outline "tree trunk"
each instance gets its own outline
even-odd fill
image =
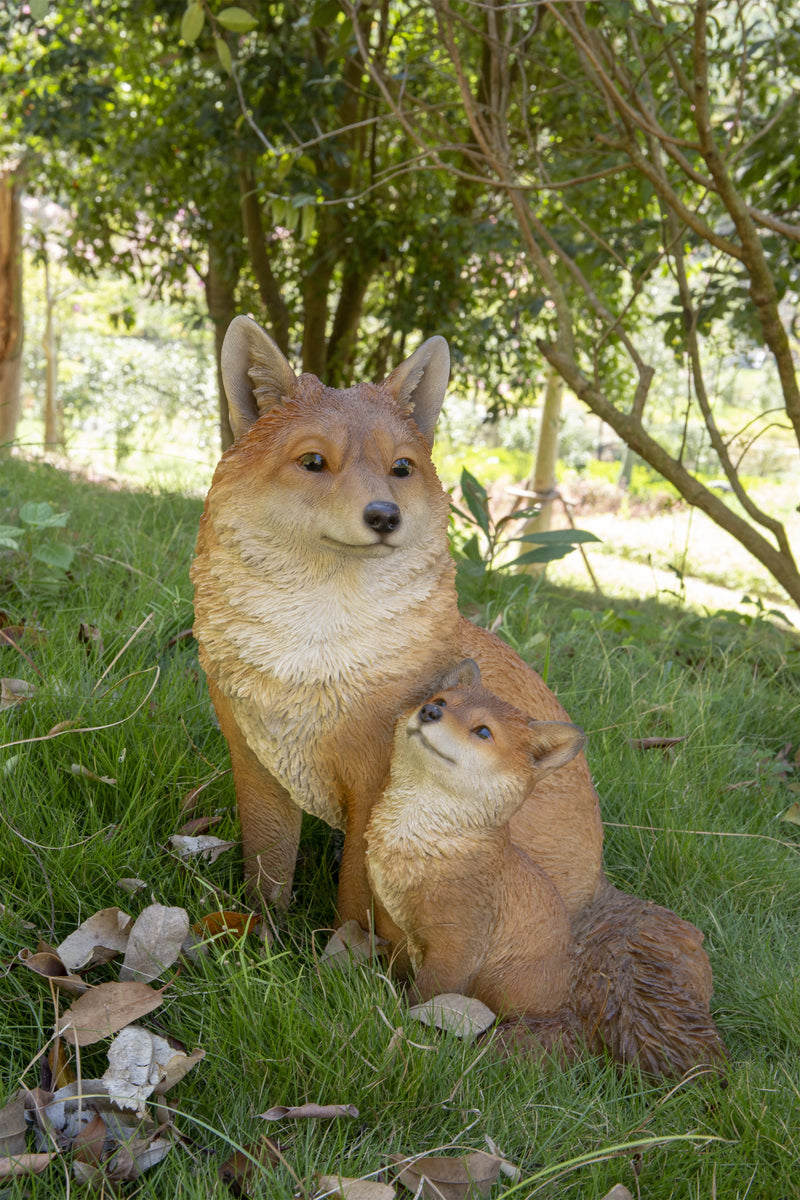
[[[234,441],[229,419],[227,398],[222,379],[220,364],[222,344],[228,327],[236,313],[235,291],[241,267],[232,249],[229,231],[218,238],[213,230],[209,239],[208,271],[204,281],[208,312],[213,323],[219,405],[220,448],[225,451]]]
[[[57,394],[57,341],[55,333],[54,313],[55,301],[52,292],[49,262],[47,256],[47,246],[43,243],[42,250],[44,258],[46,318],[42,345],[45,358],[44,448],[63,448],[63,438]]]
[[[304,372],[309,372],[326,382],[327,356],[327,345],[326,336],[328,313],[328,300],[336,259],[335,239],[331,238],[327,222],[323,222],[316,247],[307,267],[303,283],[304,322],[302,356],[302,367]]]
[[[281,293],[280,287],[272,270],[254,176],[250,169],[242,169],[239,179],[242,202],[242,218],[248,245],[250,263],[257,281],[261,298],[268,316],[271,336],[283,353],[288,356],[290,320],[289,311]]]
[[[541,500],[540,512],[524,524],[524,534],[551,530],[552,511],[556,490],[556,469],[558,454],[561,412],[564,387],[563,381],[556,371],[551,368],[547,373],[543,406],[535,461],[533,473],[526,486],[531,491]],[[532,575],[543,574],[546,564],[530,564],[527,569]]]
[[[10,167],[0,172],[0,452],[14,441],[20,412],[23,335],[21,187],[18,168]]]
[[[329,386],[338,387],[348,386],[352,380],[352,371],[356,340],[366,292],[377,263],[371,264],[349,260],[345,265],[342,282],[327,351],[326,380]]]

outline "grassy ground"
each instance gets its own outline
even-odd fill
[[[380,1171],[390,1155],[486,1149],[488,1136],[523,1174],[494,1186],[492,1196],[602,1197],[617,1181],[648,1200],[716,1196],[783,1200],[800,1196],[800,985],[798,978],[800,830],[779,818],[800,795],[800,658],[796,646],[762,623],[706,622],[654,607],[597,605],[579,594],[499,588],[479,609],[549,680],[570,713],[589,733],[588,753],[606,818],[606,864],[613,882],[674,909],[703,928],[715,976],[714,1013],[732,1056],[727,1085],[652,1082],[594,1059],[566,1069],[498,1059],[488,1050],[416,1025],[388,980],[372,967],[334,975],[316,969],[333,903],[336,843],[326,828],[309,820],[304,835],[294,904],[269,954],[252,941],[221,947],[176,976],[159,1011],[141,1023],[206,1050],[206,1058],[172,1091],[186,1143],[127,1189],[142,1197],[207,1197],[216,1191],[218,1168],[236,1146],[250,1145],[266,1132],[279,1138],[286,1163],[249,1186],[251,1196],[292,1197],[299,1177],[311,1191],[316,1172],[356,1177]],[[185,907],[192,922],[213,909],[242,906],[240,861],[235,850],[199,867],[180,865],[164,848],[183,821],[181,799],[204,783],[195,812],[222,815],[212,833],[233,840],[238,827],[224,741],[214,725],[192,640],[170,640],[192,623],[189,565],[201,505],[173,496],[101,490],[49,469],[9,461],[0,476],[0,524],[15,524],[21,503],[46,501],[70,517],[51,537],[77,549],[68,579],[44,584],[19,555],[0,557],[0,608],[28,630],[21,649],[0,646],[0,675],[28,680],[37,690],[33,699],[0,712],[0,990],[0,1107],[20,1086],[39,1083],[38,1053],[53,1033],[50,990],[16,958],[40,938],[55,945],[95,910],[118,904],[134,915],[152,900]],[[257,1118],[271,1104],[354,1103],[358,1119],[271,1125]],[[5,1185],[9,1196],[47,1197],[68,1192],[65,1166],[57,1163],[44,1174]],[[629,740],[655,735],[685,738],[670,752],[636,750]],[[104,1044],[82,1051],[83,1074],[104,1070]],[[24,744],[64,720],[79,724],[56,739]],[[147,890],[129,897],[117,881],[135,875]],[[112,785],[73,774],[72,763],[117,781]],[[79,639],[81,621],[97,628],[104,644]],[[94,981],[117,978],[112,965],[92,970]]]

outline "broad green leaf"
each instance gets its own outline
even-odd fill
[[[24,524],[40,528],[62,527],[66,525],[69,517],[69,512],[58,512],[47,502],[27,502],[20,507],[19,518]]]
[[[194,0],[187,7],[181,19],[180,34],[182,39],[188,44],[194,43],[202,31],[205,21],[205,12],[201,4]]]
[[[219,61],[223,68],[229,75],[233,75],[233,67],[231,51],[228,45],[223,38],[215,35],[214,40]]]
[[[460,483],[463,496],[475,521],[487,537],[490,537],[490,524],[488,510],[488,498],[486,490],[480,483],[467,469],[463,467]]]
[[[74,548],[66,545],[58,544],[50,544],[35,548],[32,557],[36,560],[42,562],[48,566],[65,571],[69,569],[75,554]]]
[[[308,204],[310,205],[304,205],[301,211],[301,220],[300,229],[302,242],[308,241],[313,234],[316,222],[316,205]]]
[[[29,8],[30,14],[34,21],[40,21],[46,16],[49,10],[49,0],[29,0]]]
[[[509,522],[519,520],[527,520],[536,517],[540,512],[540,505],[533,505],[516,510],[499,519],[496,523],[496,527],[498,530]]]
[[[249,32],[258,27],[258,20],[241,7],[233,6],[224,9],[217,14],[217,21],[228,31],[241,34]]]
[[[310,16],[309,27],[313,29],[330,25],[334,23],[341,10],[338,0],[322,0],[322,2],[315,7]]]
[[[287,153],[282,155],[278,161],[276,172],[276,178],[278,182],[282,182],[289,173],[293,166],[295,161],[293,155]]]
[[[13,526],[0,525],[0,547],[15,550],[19,549],[18,543],[16,539],[24,535],[24,529]]]
[[[483,564],[483,558],[481,553],[477,535],[473,535],[464,545],[462,551],[463,556],[475,563]]]
[[[525,553],[507,563],[502,563],[503,569],[535,563],[544,563],[561,559],[573,550],[575,546],[563,544],[551,544],[553,545],[542,546],[538,549],[532,550]]]
[[[540,531],[509,538],[508,541],[542,544],[553,544],[557,545],[564,544],[575,544],[589,542],[598,542],[602,541],[597,536],[585,530],[568,529],[549,531]]]

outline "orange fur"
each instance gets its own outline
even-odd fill
[[[552,1015],[565,1006],[569,992],[572,940],[569,915],[551,878],[510,840],[509,819],[548,774],[572,759],[583,747],[583,733],[572,724],[533,721],[480,686],[480,675],[473,661],[468,659],[421,708],[412,708],[396,725],[389,786],[373,808],[366,832],[368,876],[377,897],[406,937],[415,974],[415,991],[422,1001],[442,991],[473,995],[498,1013],[537,1016]]]
[[[299,810],[311,812],[346,831],[338,898],[338,917],[368,923],[373,905],[364,863],[364,828],[387,776],[394,723],[401,712],[422,701],[447,668],[467,655],[477,660],[492,691],[540,719],[563,720],[566,714],[538,675],[498,638],[459,617],[447,541],[448,502],[431,463],[430,446],[447,379],[448,350],[442,338],[432,338],[383,382],[334,391],[312,376],[295,377],[280,351],[254,322],[237,317],[227,335],[221,362],[237,441],[221,458],[207,497],[192,572],[195,589],[195,633],[222,729],[228,741],[241,819],[246,874],[254,893],[288,904],[299,833]],[[524,804],[512,822],[513,842],[549,873],[569,914],[581,911],[601,885],[602,830],[597,799],[584,757],[580,756],[537,788],[535,804]],[[365,519],[373,504],[396,506],[401,521],[394,530],[374,530]],[[394,939],[397,931],[379,908],[374,917],[379,933]],[[325,469],[312,472],[301,464],[314,452],[323,456]],[[409,475],[392,473],[399,459],[412,464]]]
[[[580,1036],[592,1050],[606,1049],[619,1063],[634,1062],[656,1076],[677,1074],[700,1064],[719,1064],[726,1055],[709,1012],[712,978],[700,931],[671,912],[608,886],[571,921],[551,877],[511,842],[510,819],[522,803],[535,803],[543,778],[562,769],[583,745],[583,734],[574,725],[535,722],[482,687],[477,666],[469,660],[448,675],[427,703],[404,714],[396,725],[389,782],[382,798],[374,806],[366,831],[368,876],[378,898],[407,939],[417,999],[425,1000],[442,991],[472,995],[506,1018],[523,1018],[500,1033],[504,1047],[559,1049],[570,1057]]]

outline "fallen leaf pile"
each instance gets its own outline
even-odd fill
[[[159,988],[150,985],[185,956],[196,955],[209,940],[262,934],[262,920],[252,913],[219,912],[208,914],[192,927],[185,909],[152,903],[135,918],[115,906],[94,913],[56,947],[40,943],[36,951],[20,951],[19,961],[50,986],[56,1011],[55,1031],[47,1055],[42,1051],[44,1087],[23,1087],[0,1112],[0,1180],[41,1171],[68,1152],[73,1177],[97,1192],[114,1195],[117,1183],[133,1180],[160,1161],[181,1140],[174,1125],[175,1110],[163,1098],[206,1054],[201,1047],[189,1051],[177,1042],[138,1023],[161,1004],[169,983]],[[80,1076],[80,1049],[108,1038],[107,1069],[95,1080]],[[92,983],[84,974],[121,956],[119,981]],[[58,997],[64,991],[73,1001],[63,1012]],[[27,1147],[32,1134],[36,1152]]]

